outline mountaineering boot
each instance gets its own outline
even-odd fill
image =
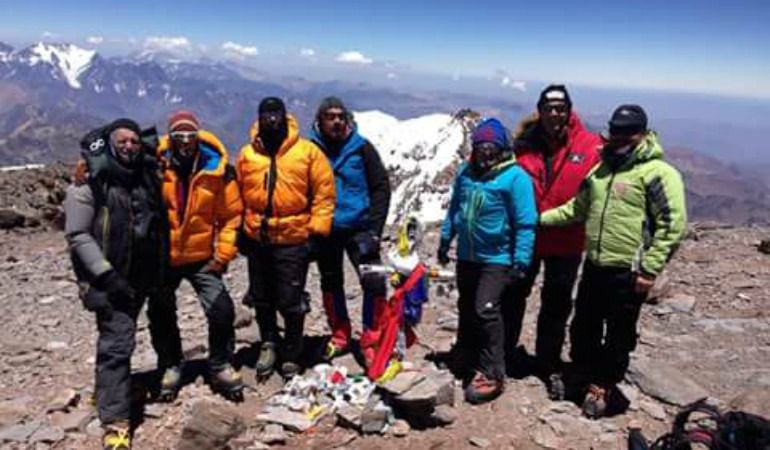
[[[305,314],[288,314],[284,316],[285,329],[285,333],[281,355],[282,362],[281,367],[281,374],[285,379],[289,379],[298,374],[302,371],[302,365],[300,364],[303,348],[303,334]]]
[[[104,432],[102,438],[102,446],[103,450],[128,450],[131,448],[130,435],[130,429],[128,421],[121,421],[110,424],[104,426]]]
[[[592,419],[597,419],[603,417],[605,413],[607,404],[607,390],[595,384],[590,384],[582,405],[582,410],[585,416]]]
[[[338,315],[336,310],[344,308],[344,303],[339,305],[335,305],[335,294],[331,292],[325,292],[323,295],[323,304],[327,317],[328,324],[331,330],[331,337],[325,349],[325,357],[329,360],[341,355],[348,351],[351,337],[352,329],[349,319],[347,317],[347,310],[342,314]],[[344,302],[344,294],[337,294],[341,299],[336,302]]]
[[[264,377],[269,377],[273,372],[277,357],[276,350],[276,343],[269,341],[261,343],[259,356],[255,367],[257,376],[261,378]]]
[[[501,394],[505,388],[502,380],[489,378],[481,372],[477,372],[465,390],[465,397],[466,401],[472,404],[481,404],[493,400]]]
[[[566,393],[566,387],[561,374],[557,373],[553,373],[548,377],[547,386],[548,395],[549,399],[556,401],[560,401],[565,399]]]
[[[234,401],[243,401],[243,390],[244,386],[240,372],[236,370],[228,364],[224,369],[211,373],[211,385],[213,390],[221,394],[228,399]]]
[[[170,402],[175,399],[181,387],[182,375],[180,366],[172,366],[165,369],[161,378],[160,387],[159,400],[165,402]]]

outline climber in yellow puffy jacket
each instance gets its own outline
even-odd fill
[[[237,254],[236,240],[243,209],[234,168],[228,164],[228,152],[215,135],[200,128],[198,119],[192,112],[183,110],[173,113],[169,118],[168,135],[161,138],[157,154],[163,165],[163,200],[168,214],[170,259],[170,271],[162,289],[150,297],[148,304],[148,315],[153,345],[158,355],[158,367],[164,371],[161,383],[162,398],[168,400],[174,397],[181,384],[182,345],[177,321],[175,292],[183,279],[188,280],[197,293],[208,320],[211,379],[213,388],[227,394],[240,392],[242,385],[240,375],[231,365],[234,347],[234,304],[221,277],[227,265]]]
[[[283,375],[289,377],[301,371],[302,334],[308,303],[304,290],[309,262],[309,240],[311,235],[327,236],[331,229],[335,200],[333,172],[326,157],[318,147],[309,141],[299,137],[297,121],[286,110],[283,101],[275,97],[267,97],[259,104],[259,116],[250,131],[250,142],[241,148],[236,164],[236,171],[244,204],[243,233],[240,246],[248,258],[250,289],[247,297],[255,307],[261,338],[261,348],[256,370],[260,376],[270,375],[277,357],[276,350],[278,336],[275,311],[280,311],[285,323],[285,335],[281,354]]]

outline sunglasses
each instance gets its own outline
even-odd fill
[[[325,120],[331,121],[337,119],[343,120],[343,122],[346,118],[346,114],[342,112],[338,113],[326,112],[327,113],[322,113],[322,118]]]
[[[560,114],[564,114],[568,112],[569,108],[566,104],[562,103],[546,103],[541,106],[541,111],[547,113],[554,112]]]
[[[177,131],[169,133],[172,140],[186,142],[194,139],[198,137],[198,131]]]

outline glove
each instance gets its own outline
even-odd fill
[[[358,248],[362,260],[368,260],[379,256],[380,248],[380,241],[378,236],[373,231],[365,231],[354,234],[353,238]]]
[[[89,286],[85,288],[85,290],[81,292],[80,298],[85,309],[92,312],[104,314],[108,316],[112,314],[112,305],[109,300],[107,292]]]
[[[509,269],[508,274],[514,282],[519,282],[527,278],[527,272],[528,272],[527,268],[519,264],[515,264]]]
[[[446,265],[450,262],[448,253],[450,248],[449,242],[442,241],[439,246],[437,254],[437,260],[441,266]]]
[[[317,261],[319,256],[321,245],[320,240],[321,238],[315,236],[311,236],[307,244],[308,256],[308,261],[310,262]]]
[[[221,275],[226,269],[226,265],[214,259],[212,259],[203,267],[202,272],[215,274],[216,275]]]
[[[98,278],[94,284],[96,288],[109,294],[109,295],[129,300],[134,298],[136,294],[133,288],[129,285],[128,281],[115,270],[110,270]]]
[[[247,236],[243,228],[238,231],[236,241],[236,245],[240,254],[244,256],[248,256],[249,254],[253,253],[256,247],[256,241]]]

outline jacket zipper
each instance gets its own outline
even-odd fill
[[[106,205],[102,207],[104,217],[102,225],[102,252],[105,258],[109,257],[108,256],[110,231],[110,217],[109,210]]]
[[[612,193],[612,186],[616,173],[617,172],[613,171],[610,179],[608,185],[607,192],[604,203],[602,211],[600,220],[598,237],[597,244],[597,259],[596,263],[600,265],[601,248],[601,244],[603,232],[605,215],[608,205],[611,193]]]

